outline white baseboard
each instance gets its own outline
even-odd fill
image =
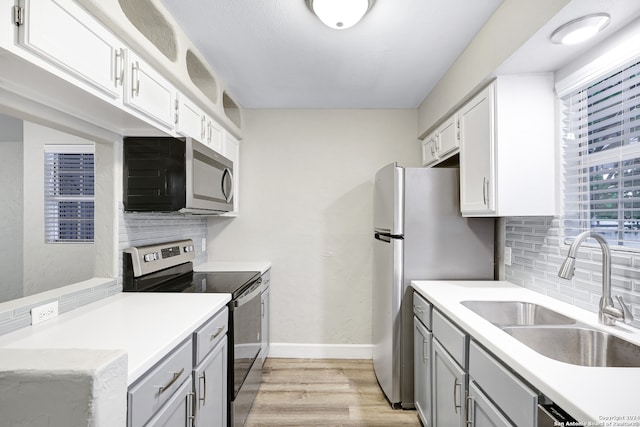
[[[348,344],[344,345],[338,344],[314,344],[270,343],[270,347],[268,357],[275,358],[299,358],[322,359],[372,359],[373,351],[373,345],[367,344]]]

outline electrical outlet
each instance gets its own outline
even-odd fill
[[[31,310],[32,326],[43,322],[49,320],[58,316],[58,300],[53,302],[36,307],[32,308]]]
[[[510,247],[505,247],[504,250],[504,264],[508,266],[512,264],[512,248]]]
[[[206,252],[207,248],[207,240],[206,238],[202,238],[201,244],[202,250],[202,252]]]

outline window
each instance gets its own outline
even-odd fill
[[[94,238],[94,147],[90,145],[45,145],[45,238],[47,243],[80,242],[93,242]]]
[[[562,99],[564,108],[564,136],[565,236],[571,237],[590,229],[603,235],[611,245],[635,248],[640,248],[640,58],[636,59],[624,66],[571,93]]]

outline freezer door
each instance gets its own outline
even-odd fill
[[[379,233],[374,233],[373,247],[374,261],[372,302],[373,306],[372,331],[373,345],[373,358],[374,368],[379,384],[392,405],[400,403],[400,375],[401,371],[400,344],[400,331],[401,323],[400,310],[401,304],[403,275],[402,270],[403,240],[399,238],[392,238]]]
[[[375,177],[374,202],[374,227],[380,230],[384,230],[390,234],[395,235],[402,235],[404,228],[404,194],[403,190],[404,182],[404,175],[403,168],[399,167],[395,162],[384,167],[378,171]]]

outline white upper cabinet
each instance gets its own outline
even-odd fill
[[[459,134],[458,129],[459,125],[458,118],[458,114],[456,113],[443,122],[439,127],[437,131],[438,137],[438,149],[439,157],[443,160],[451,155],[455,154],[459,148]]]
[[[460,161],[461,177],[461,207],[462,213],[482,213],[491,214],[496,212],[494,186],[495,181],[494,148],[495,139],[493,130],[494,114],[494,86],[490,86],[482,91],[462,108],[460,112],[461,130],[461,135],[463,150]]]
[[[176,124],[176,132],[181,135],[186,137],[190,137],[204,143],[206,135],[206,119],[204,111],[195,103],[185,96],[179,93],[178,98],[178,108]]]
[[[178,94],[178,107],[176,123],[176,132],[182,136],[191,137],[201,142],[217,152],[228,157],[225,153],[225,139],[224,130],[222,126],[202,110],[198,105],[182,94]]]
[[[228,158],[224,152],[224,147],[223,149],[224,142],[223,129],[216,121],[209,117],[207,117],[206,132],[206,136],[205,143],[211,148],[215,151],[224,155]]]
[[[18,29],[18,43],[25,48],[46,61],[57,66],[112,99],[122,99],[123,58],[124,46],[111,32],[96,23],[93,17],[71,0],[24,0],[24,6],[16,9],[14,13]]]
[[[500,76],[459,110],[460,130],[460,200],[462,215],[467,216],[519,216],[556,215],[556,204],[554,110],[553,76],[547,74],[541,75],[518,75]]]
[[[421,142],[422,150],[422,165],[427,166],[431,165],[437,162],[439,158],[437,152],[437,132],[434,131],[430,134]]]
[[[153,120],[163,128],[172,132],[176,121],[176,103],[177,91],[174,86],[159,73],[132,51],[128,50],[126,54],[126,70],[124,103],[138,112]]]
[[[441,162],[451,157],[457,153],[459,149],[459,131],[458,112],[449,117],[433,132],[426,137],[422,142],[422,162],[423,166],[430,166]]]

